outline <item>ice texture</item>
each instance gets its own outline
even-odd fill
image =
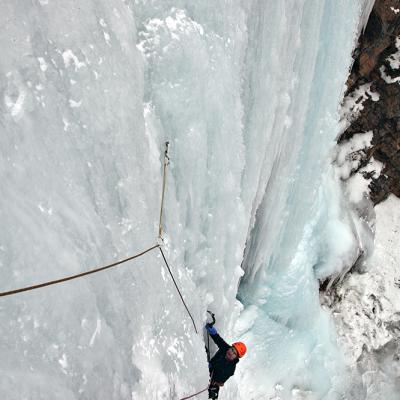
[[[350,373],[352,383],[345,397],[356,400],[376,400],[384,398],[390,400],[394,400],[399,397],[400,389],[398,378],[400,373],[399,350],[399,312],[400,306],[398,261],[400,256],[398,247],[400,212],[400,200],[392,194],[385,202],[376,206],[376,224],[375,247],[373,254],[367,261],[366,271],[362,274],[350,275],[337,292],[342,300],[333,305],[334,315],[338,329],[340,343],[344,352],[347,364],[351,367]]]
[[[343,386],[341,371],[342,361],[329,315],[318,304],[318,279],[339,271],[357,255],[357,236],[343,202],[340,187],[329,166],[329,151],[339,130],[337,111],[351,59],[356,32],[371,1],[287,0],[240,1],[150,0],[45,1],[19,2],[4,0],[0,6],[0,90],[0,184],[0,256],[1,290],[7,290],[73,274],[129,256],[153,245],[157,236],[163,144],[166,139],[171,141],[171,161],[167,183],[165,218],[165,251],[196,323],[201,328],[209,307],[218,315],[217,327],[227,341],[244,339],[250,352],[239,364],[237,374],[222,389],[220,399],[300,398],[337,399]],[[0,299],[1,360],[0,393],[5,399],[65,400],[74,399],[175,399],[207,387],[208,375],[202,332],[197,336],[156,251],[117,269],[64,284]]]
[[[239,373],[240,384],[239,391],[243,399],[248,392],[251,398],[259,399],[267,394],[278,399],[302,398],[331,399],[340,398],[341,388],[347,384],[343,376],[343,360],[336,344],[335,331],[329,316],[319,305],[317,278],[322,279],[350,267],[359,255],[359,235],[353,214],[349,211],[338,180],[334,177],[329,165],[329,151],[338,132],[338,118],[337,111],[350,62],[352,44],[350,38],[355,27],[360,4],[321,2],[296,2],[297,10],[292,3],[278,2],[275,13],[270,9],[260,18],[259,12],[254,14],[256,23],[249,24],[254,30],[259,44],[250,55],[254,68],[247,93],[249,97],[263,99],[265,105],[258,109],[262,101],[248,102],[249,110],[245,113],[249,122],[245,131],[254,148],[258,148],[257,135],[263,137],[266,150],[261,172],[264,176],[260,181],[259,194],[253,204],[254,223],[250,227],[243,266],[245,273],[239,289],[239,298],[246,308],[240,317],[247,319],[246,310],[252,310],[246,333],[245,323],[241,322],[239,332],[244,332],[242,337],[256,350],[245,359]],[[278,54],[279,60],[262,59],[266,64],[263,72],[258,59],[260,53]],[[278,40],[276,44],[270,38],[270,31],[279,32],[289,41]],[[267,122],[259,125],[255,120],[262,117]],[[248,157],[255,161],[251,150]]]

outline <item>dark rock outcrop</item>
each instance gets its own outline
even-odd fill
[[[388,59],[392,55],[400,52],[396,45],[396,38],[398,38],[397,46],[400,47],[400,2],[396,0],[376,0],[365,30],[361,36],[357,47],[353,54],[354,62],[347,84],[346,96],[351,96],[362,84],[371,83],[370,91],[379,95],[379,101],[374,101],[369,95],[363,104],[364,108],[338,139],[338,143],[349,139],[355,134],[369,131],[373,131],[372,147],[368,150],[368,155],[381,162],[384,166],[379,177],[372,178],[370,185],[370,196],[375,205],[384,200],[391,192],[400,198],[400,68],[392,67]]]

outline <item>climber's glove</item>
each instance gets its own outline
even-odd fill
[[[206,328],[207,332],[211,335],[216,335],[217,333],[217,331],[215,327],[214,327],[210,324],[206,324]]]

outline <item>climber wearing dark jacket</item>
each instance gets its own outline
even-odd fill
[[[235,373],[236,365],[239,361],[239,358],[243,357],[246,352],[246,347],[244,343],[240,342],[236,342],[230,345],[223,340],[212,325],[208,324],[206,326],[207,331],[219,349],[215,355],[211,359],[209,363],[209,368],[211,380],[209,388],[209,399],[218,399],[219,388],[224,385],[225,381]]]

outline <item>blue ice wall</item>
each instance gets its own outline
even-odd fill
[[[240,362],[237,374],[222,390],[220,398],[295,398],[299,392],[311,398],[333,398],[340,389],[340,357],[329,317],[319,307],[317,278],[340,268],[355,246],[340,203],[338,188],[329,177],[328,154],[338,129],[336,114],[364,1],[276,1],[102,0],[81,2],[39,0],[25,3],[6,0],[0,4],[0,92],[0,225],[0,257],[1,291],[73,274],[129,256],[152,245],[156,241],[161,182],[161,165],[164,140],[171,141],[171,161],[166,192],[165,251],[198,326],[204,323],[207,307],[216,311],[218,329],[228,342],[242,337],[249,346],[249,355]],[[0,394],[7,399],[63,400],[82,399],[175,399],[207,387],[208,373],[202,334],[196,335],[158,255],[150,254],[124,269],[0,300],[1,359]],[[332,236],[350,239],[332,242]]]
[[[340,128],[338,110],[351,61],[350,57],[361,6],[355,2],[318,2],[306,1],[295,5],[278,3],[279,12],[254,13],[253,33],[258,39],[248,56],[251,65],[247,91],[247,98],[258,100],[248,103],[245,138],[252,143],[260,132],[265,136],[265,157],[262,163],[262,189],[253,207],[254,223],[250,227],[243,264],[245,274],[241,282],[238,297],[246,307],[238,327],[239,331],[248,330],[244,337],[254,346],[258,355],[245,361],[249,371],[243,372],[245,382],[265,382],[249,393],[257,398],[275,383],[279,385],[269,393],[285,398],[295,398],[297,392],[308,398],[337,399],[345,386],[343,358],[336,344],[335,329],[328,314],[320,307],[318,279],[337,273],[354,262],[358,249],[357,234],[351,229],[351,221],[343,201],[339,183],[335,180],[330,164],[330,152]],[[274,46],[270,31],[275,32],[287,28],[286,38],[293,37],[286,42],[281,40]],[[293,18],[283,29],[277,14]],[[261,54],[270,54],[261,63],[253,62]],[[276,70],[272,69],[275,53],[278,60]],[[253,371],[251,364],[257,364],[257,369]],[[265,120],[258,125],[259,118]]]

